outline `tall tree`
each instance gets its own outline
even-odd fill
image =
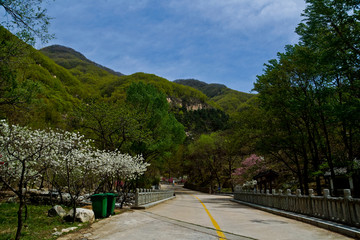
[[[259,92],[261,107],[269,116],[267,125],[263,130],[266,135],[261,141],[263,149],[282,162],[298,176],[299,186],[307,192],[309,182],[315,177],[317,188],[317,194],[321,193],[320,177],[325,171],[330,170],[332,179],[335,184],[335,167],[347,167],[349,173],[351,173],[356,157],[360,155],[359,148],[359,111],[360,107],[359,103],[360,35],[360,26],[359,1],[307,0],[308,5],[303,15],[306,19],[298,27],[296,31],[300,36],[300,44],[293,46],[287,46],[285,53],[278,55],[278,60],[271,60],[266,66],[264,74],[259,76],[255,85],[255,90]]]
[[[2,164],[0,168],[0,180],[4,185],[18,196],[19,200],[19,206],[17,214],[18,223],[16,235],[15,239],[20,239],[21,234],[21,230],[23,226],[24,207],[26,211],[26,198],[28,187],[36,182],[38,178],[48,167],[51,160],[56,157],[52,148],[52,143],[55,136],[54,132],[49,132],[38,130],[34,131],[26,127],[22,127],[15,125],[10,125],[5,121],[0,121],[0,152],[2,156]],[[25,212],[25,221],[27,217],[27,212]]]
[[[142,123],[142,129],[145,129],[150,132],[148,141],[138,141],[133,144],[133,150],[139,154],[143,154],[145,159],[149,162],[156,158],[159,159],[163,156],[171,151],[175,147],[183,142],[185,138],[185,133],[183,125],[178,122],[174,116],[169,110],[169,105],[164,94],[160,92],[152,85],[141,82],[131,84],[127,91],[126,102],[139,114],[147,116]]]
[[[329,89],[334,100],[331,105],[326,104],[328,109],[332,108],[332,119],[321,116],[322,128],[326,136],[326,143],[329,153],[335,153],[327,156],[337,161],[346,162],[351,172],[354,165],[354,159],[360,155],[359,142],[360,136],[360,110],[360,71],[360,2],[355,0],[341,0],[337,1],[331,0],[322,1],[318,0],[307,0],[308,5],[304,13],[305,21],[296,29],[301,38],[300,44],[307,46],[315,53],[319,56],[319,62],[318,69],[322,76],[322,83],[330,87],[326,91],[322,91],[323,94],[329,94]],[[331,133],[325,126],[329,123],[328,119],[335,123],[338,128],[341,139],[336,140],[341,142],[341,147],[330,149]],[[331,174],[334,179],[334,171]]]
[[[46,14],[47,10],[43,6],[43,0],[1,0],[0,5],[5,11],[9,17],[5,18],[6,20],[0,23],[11,31],[15,32],[18,37],[27,43],[34,45],[37,38],[41,40],[42,42],[46,42],[54,36],[48,33],[48,27],[50,23],[50,17]]]
[[[315,101],[316,89],[316,85],[314,80],[319,78],[315,70],[316,62],[316,56],[312,56],[306,47],[296,46],[287,46],[285,54],[279,54],[279,61],[273,60],[268,64],[264,75],[258,77],[255,88],[260,93],[259,97],[263,107],[271,117],[269,123],[268,138],[263,140],[263,146],[267,146],[268,151],[275,157],[284,162],[288,168],[294,172],[298,177],[300,188],[307,192],[309,181],[309,163],[313,165],[312,172],[319,172],[322,159],[321,152],[321,134],[319,130],[318,114],[321,109],[318,102]],[[317,188],[318,194],[321,190],[319,176],[316,176]]]

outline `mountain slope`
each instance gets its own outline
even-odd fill
[[[70,48],[58,45],[53,45],[39,50],[44,54],[53,60],[54,62],[68,70],[71,74],[81,82],[83,86],[90,95],[100,95],[100,88],[104,85],[117,79],[121,76],[123,76],[123,74],[114,71],[90,60],[80,53]]]
[[[94,65],[106,71],[111,74],[119,76],[123,76],[124,74],[115,71],[111,69],[94,62],[88,59],[82,54],[78,52],[71,48],[59,45],[52,45],[39,50],[42,52],[46,55],[51,58],[60,65],[68,69],[73,67],[70,66],[76,67],[76,64],[78,64],[81,62],[77,62],[76,59],[82,60],[84,62],[89,64],[90,65]]]
[[[100,65],[88,59],[80,53],[70,48],[58,45],[54,45],[41,49],[42,54],[43,53],[65,68],[75,77],[81,81],[92,94],[112,99],[113,101],[125,99],[126,90],[132,82],[137,82],[142,81],[153,85],[159,90],[166,94],[171,105],[179,107],[185,106],[189,109],[200,108],[214,107],[214,105],[205,94],[193,88],[172,82],[166,79],[157,76],[153,74],[140,73],[136,73],[127,76]]]
[[[37,50],[26,44],[13,35],[0,25],[0,45],[2,53],[13,53],[11,60],[2,66],[10,69],[17,78],[14,82],[14,86],[25,86],[23,89],[19,88],[15,91],[32,91],[32,102],[20,102],[20,104],[11,106],[3,106],[0,111],[4,112],[7,118],[11,118],[18,122],[25,124],[29,124],[36,127],[46,125],[61,126],[65,115],[72,110],[74,105],[78,103],[80,98],[84,97],[86,94],[81,85],[81,82],[66,69],[58,65],[52,60]],[[5,82],[9,80],[5,77]]]
[[[153,74],[139,73],[141,72],[126,76],[123,76],[116,80],[110,83],[103,86],[102,91],[102,95],[114,99],[120,99],[125,98],[126,89],[130,86],[131,83],[143,81],[142,82],[153,85],[159,90],[166,94],[168,98],[169,103],[174,107],[180,107],[184,106],[188,109],[214,107],[212,103],[207,96],[200,91],[190,87],[174,83],[164,78],[162,78]]]
[[[244,103],[256,95],[252,94],[246,93],[227,88],[224,84],[208,84],[204,82],[194,79],[178,79],[173,82],[192,87],[201,91],[206,95],[226,112],[226,113],[231,114],[239,110],[240,106]]]
[[[182,84],[183,85],[192,87],[199,90],[209,97],[210,98],[220,95],[222,92],[226,87],[225,85],[221,84],[208,84],[204,82],[194,79],[180,79],[173,81],[176,83]]]

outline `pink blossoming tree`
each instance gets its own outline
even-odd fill
[[[247,181],[251,181],[253,177],[260,172],[265,170],[266,168],[264,162],[264,158],[256,155],[257,154],[252,154],[241,163],[241,167],[236,169],[233,173],[232,175],[235,186],[237,184],[243,184]]]

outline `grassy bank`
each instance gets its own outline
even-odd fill
[[[64,221],[59,217],[48,217],[47,213],[51,206],[43,205],[36,206],[34,205],[28,205],[28,218],[23,227],[22,232],[22,239],[26,240],[43,239],[55,239],[58,237],[52,236],[55,227],[59,231],[64,228],[75,227],[83,228],[89,225],[87,223],[83,223],[81,227],[79,227],[79,223],[69,223]],[[17,216],[18,204],[14,203],[0,203],[0,240],[14,239],[17,227]]]

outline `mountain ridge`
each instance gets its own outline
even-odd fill
[[[217,83],[208,83],[195,79],[179,79],[172,81],[155,75],[140,72],[129,75],[124,75],[101,65],[88,59],[81,53],[71,48],[59,45],[52,45],[39,50],[44,54],[55,62],[69,71],[92,91],[104,97],[113,98],[124,98],[127,87],[133,82],[141,81],[152,84],[167,95],[169,102],[172,106],[183,107],[192,110],[210,107],[220,109],[229,114],[239,111],[242,104],[246,102],[255,95],[234,90],[227,87],[226,85]]]
[[[197,89],[172,82],[164,78],[151,74],[141,72],[130,74],[131,75],[118,74],[114,71],[92,61],[88,59],[82,54],[74,49],[59,45],[52,45],[39,50],[45,55],[72,73],[74,77],[80,79],[82,83],[88,86],[96,94],[116,101],[116,99],[124,99],[127,87],[129,87],[131,83],[142,81],[146,83],[152,84],[168,96],[169,102],[172,106],[179,107],[183,106],[188,109],[196,109],[200,108],[217,107],[212,103],[210,102],[207,96]]]
[[[73,55],[77,57],[82,60],[94,65],[110,73],[119,76],[121,76],[126,75],[122,73],[109,68],[95,62],[91,60],[86,57],[81,53],[77,51],[72,48],[57,44],[53,45],[51,45],[38,50],[46,54],[48,57],[53,58],[53,57],[56,52],[58,56],[59,53],[68,53]]]

